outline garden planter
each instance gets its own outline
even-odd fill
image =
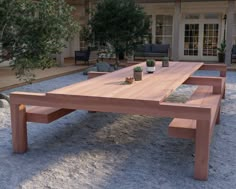
[[[143,72],[134,72],[134,80],[137,81],[141,81],[142,79]]]
[[[169,67],[169,61],[167,60],[163,60],[162,63],[162,67]]]
[[[225,53],[218,53],[218,61],[220,62],[224,62],[225,60]]]
[[[155,67],[146,67],[147,72],[150,73],[154,73],[155,71]]]

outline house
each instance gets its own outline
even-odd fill
[[[136,0],[144,9],[145,11],[150,17],[152,25],[151,28],[152,37],[151,42],[153,43],[170,44],[172,48],[172,60],[205,61],[217,61],[217,48],[224,39],[226,42],[226,57],[225,62],[229,65],[231,61],[230,58],[232,45],[236,43],[236,0]],[[88,23],[89,15],[86,10],[95,6],[97,0],[68,0],[68,3],[76,7],[75,14],[83,25]],[[75,39],[68,43],[68,48],[64,50],[61,58],[74,56],[74,51],[83,47],[84,43],[77,35]]]

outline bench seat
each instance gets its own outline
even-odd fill
[[[221,95],[216,94],[212,94],[213,88],[212,86],[199,86],[195,91],[190,98],[186,103],[187,104],[191,104],[203,106],[207,106],[211,107],[211,115],[212,113],[210,126],[211,128],[211,133],[216,122],[219,122],[219,115],[220,107]],[[184,119],[175,118],[172,121],[169,125],[168,132],[169,136],[180,138],[195,139],[196,131],[196,120]]]
[[[75,110],[69,109],[60,108],[44,107],[36,106],[26,107],[26,118],[28,122],[45,123],[50,123],[70,113],[74,111]]]

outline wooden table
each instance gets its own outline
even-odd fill
[[[11,94],[11,109],[13,136],[13,147],[15,152],[25,152],[27,149],[27,131],[24,105],[28,105],[52,107],[71,109],[77,109],[104,112],[110,112],[145,115],[190,119],[196,120],[202,125],[208,125],[211,118],[211,108],[207,107],[202,107],[198,105],[194,105],[164,102],[165,99],[178,87],[190,79],[192,74],[203,66],[203,63],[175,62],[170,62],[170,67],[165,68],[161,67],[161,62],[156,62],[156,72],[152,74],[144,73],[142,81],[137,81],[130,85],[124,83],[125,77],[133,75],[133,66],[129,67],[95,78],[45,93],[23,93],[19,92]],[[204,169],[204,178],[208,170],[208,156],[202,151],[195,155],[207,159],[207,163],[195,162],[195,164],[203,166],[205,168],[195,166],[195,178],[202,179],[202,169]],[[213,93],[220,93],[215,84],[215,80],[213,78]],[[145,63],[138,64],[145,70]]]

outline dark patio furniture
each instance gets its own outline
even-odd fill
[[[233,45],[231,52],[231,63],[236,62],[236,45]]]
[[[144,58],[146,59],[150,58],[157,59],[162,59],[164,57],[169,57],[170,59],[170,45],[168,44],[142,44],[144,45],[139,45],[136,50],[134,55],[136,59]]]
[[[87,50],[85,50],[75,51],[75,63],[76,65],[77,61],[83,61],[89,65],[90,50],[89,46]]]

